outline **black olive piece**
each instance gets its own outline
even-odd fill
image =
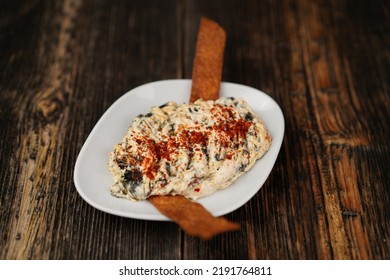
[[[196,106],[194,109],[197,113],[199,110]]]
[[[189,112],[192,113],[193,113],[192,109],[190,108],[188,108]]]
[[[154,114],[151,113],[149,113],[144,116],[146,117],[150,117]]]
[[[220,154],[216,154],[215,157],[215,158],[217,161],[221,161],[222,159],[220,156]]]
[[[242,163],[239,168],[240,173],[241,172],[244,172],[246,167],[247,167],[247,164]]]
[[[142,180],[142,172],[136,169],[131,169],[133,170],[126,170],[124,174],[124,178],[126,183],[128,183],[129,187],[129,191],[132,193],[134,192],[136,187],[137,187],[141,184]]]
[[[141,118],[145,115],[141,114],[140,114],[137,116],[137,118]]]
[[[248,150],[243,150],[243,154],[245,155],[249,155],[250,154]]]
[[[235,98],[233,97],[229,97],[230,100],[235,100]]]
[[[246,117],[244,117],[246,121],[252,121],[253,120],[253,116],[252,113],[248,112],[245,116]]]
[[[165,103],[159,106],[159,108],[163,108],[167,106],[168,106],[168,102]]]

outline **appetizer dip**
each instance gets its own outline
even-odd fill
[[[254,113],[244,99],[222,97],[215,101],[198,100],[193,103],[180,105],[171,101],[158,107],[153,107],[150,112],[145,115],[140,115],[133,121],[121,143],[114,146],[114,150],[109,154],[109,169],[115,182],[111,188],[111,195],[132,200],[143,200],[151,196],[182,195],[191,200],[209,195],[220,189],[226,188],[241,175],[248,170],[269,150],[271,143],[271,137],[267,131],[263,122]]]

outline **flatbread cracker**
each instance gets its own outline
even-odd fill
[[[207,240],[220,233],[228,231],[237,230],[241,227],[237,224],[229,221],[222,217],[216,218],[200,204],[196,202],[190,201],[184,197],[179,195],[177,196],[154,196],[149,198],[149,200],[161,213],[170,218],[175,222],[180,225],[183,230],[190,235],[199,237]]]
[[[222,74],[223,55],[226,38],[226,32],[216,23],[206,18],[201,18],[195,55],[193,70],[192,85],[190,99],[190,103],[199,99],[208,100],[215,100],[219,98],[220,85]],[[237,230],[241,227],[239,224],[231,222],[224,218],[220,217],[215,217],[206,209],[201,204],[189,200],[182,196],[179,195],[175,196],[155,196],[147,198],[159,212],[168,217],[178,224],[188,234],[199,237],[203,239],[209,239],[217,234],[228,231]]]
[[[223,57],[226,39],[226,33],[216,22],[202,17],[200,22],[193,68],[192,77],[192,84],[190,102],[193,102],[199,99],[210,100],[215,100],[219,98],[220,85],[222,76]]]

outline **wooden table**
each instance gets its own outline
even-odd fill
[[[390,128],[390,1],[270,1],[148,1],[92,1],[64,0],[60,1],[3,1],[0,12],[0,247],[0,259],[390,259]],[[130,89],[148,82],[165,79],[190,78],[196,38],[200,16],[206,16],[220,23],[228,34],[222,80],[248,85],[266,92],[280,104],[286,120],[285,136],[279,156],[272,172],[260,191],[246,204],[225,217],[242,225],[241,231],[222,234],[208,242],[185,235],[175,223],[139,220],[114,216],[95,209],[85,202],[76,191],[73,180],[75,161],[84,142],[99,118],[114,101]]]

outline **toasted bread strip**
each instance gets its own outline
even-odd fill
[[[193,69],[192,88],[191,87],[190,103],[199,99],[210,100],[215,100],[219,98],[220,83],[222,74],[223,54],[225,45],[226,37],[225,31],[216,23],[206,18],[201,18],[201,21],[199,30]],[[237,230],[241,227],[239,224],[231,222],[224,218],[220,217],[215,217],[206,209],[200,204],[189,200],[182,196],[179,195],[175,196],[155,196],[147,198],[159,212],[168,217],[178,224],[188,234],[199,237],[203,239],[209,239],[217,234],[228,231]]]
[[[190,235],[199,237],[206,240],[211,238],[217,234],[228,231],[237,230],[241,227],[237,224],[229,221],[222,217],[216,218],[199,203],[190,201],[182,196],[154,196],[149,198],[149,200],[161,213],[170,218],[178,224],[179,224],[184,231]]]
[[[220,85],[222,76],[223,57],[226,39],[226,32],[215,22],[206,18],[202,17],[200,23],[192,74],[192,84],[190,102],[194,102],[198,99],[211,100],[215,100],[219,98]]]

